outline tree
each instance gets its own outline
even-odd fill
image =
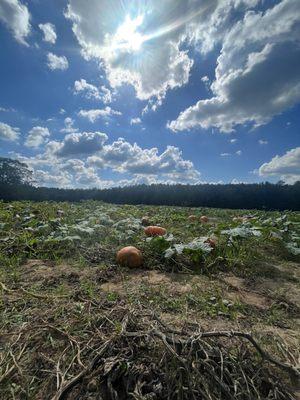
[[[228,184],[170,185],[166,184],[140,185],[125,187],[117,187],[109,189],[65,189],[41,187],[33,187],[32,173],[25,163],[0,157],[0,200],[8,201],[17,200],[50,201],[78,201],[91,199],[120,204],[135,204],[168,205],[194,207],[207,207],[241,209],[284,210],[300,210],[300,181],[293,185],[285,184],[273,184],[268,182],[252,184]]]
[[[32,172],[25,163],[20,162],[17,160],[6,158],[0,158],[0,184],[17,185],[32,185]]]

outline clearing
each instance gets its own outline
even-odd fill
[[[0,203],[0,287],[1,297],[0,360],[0,399],[104,399],[212,399],[299,399],[299,375],[300,271],[299,264],[300,214],[293,212],[274,212],[193,208],[115,205],[89,201],[80,203],[30,202]],[[136,269],[129,269],[116,264],[116,251],[127,245],[138,247],[143,255],[143,267]],[[147,238],[141,220],[146,216],[151,224],[165,227],[168,233],[162,237]],[[255,346],[245,337],[235,337],[240,333],[251,333]],[[208,223],[199,222],[202,215],[208,216]],[[260,347],[268,353],[259,355]]]

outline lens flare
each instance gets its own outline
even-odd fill
[[[148,34],[143,37],[143,41],[149,41],[149,40],[157,38],[167,34],[179,28],[196,17],[197,16],[203,13],[208,7],[208,6],[200,8],[196,11],[178,19],[166,25],[159,28],[153,32]]]
[[[137,29],[143,22],[143,16],[139,16],[133,19],[127,15],[125,21],[120,25],[115,34],[112,40],[112,49],[122,49],[126,50],[137,51],[141,48],[144,38],[138,31],[137,33]]]
[[[147,11],[143,12],[140,9],[140,14],[134,18],[128,14],[126,16],[113,35],[109,35],[106,39],[106,45],[102,48],[106,53],[109,58],[109,53],[113,58],[118,53],[126,52],[127,53],[137,53],[137,57],[141,52],[143,44],[154,39],[164,36],[171,32],[180,28],[200,14],[202,14],[208,8],[208,4],[191,13],[166,24],[159,26],[153,31],[141,33],[141,26],[144,22],[144,18],[147,14]]]

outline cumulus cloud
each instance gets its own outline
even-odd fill
[[[142,121],[141,120],[139,117],[135,117],[137,118],[133,118],[130,120],[130,124],[132,125],[141,124]]]
[[[115,171],[122,173],[129,173],[134,175],[159,177],[172,180],[174,182],[185,182],[194,183],[199,181],[200,177],[200,173],[195,168],[192,162],[188,160],[183,160],[182,153],[177,147],[171,146],[167,146],[165,151],[159,154],[157,148],[143,149],[135,143],[132,144],[121,138],[111,144],[105,145],[99,154],[88,158],[88,164],[100,168],[104,166],[111,168]]]
[[[277,155],[273,157],[271,161],[260,166],[258,171],[260,176],[276,176],[287,183],[295,183],[296,181],[300,181],[300,147],[298,147],[288,151],[282,156]]]
[[[50,52],[47,55],[47,64],[50,70],[64,70],[68,69],[69,66],[67,58],[64,56],[58,56]]]
[[[30,14],[27,6],[18,0],[1,0],[0,5],[0,21],[2,21],[12,33],[15,39],[20,43],[27,46],[29,45],[26,41],[27,36],[30,34],[31,27],[30,22]]]
[[[50,135],[48,128],[39,126],[35,126],[30,130],[25,142],[25,146],[29,147],[36,148],[45,143],[47,139]]]
[[[85,162],[79,159],[64,159],[56,157],[53,153],[54,148],[57,148],[57,142],[55,147],[51,141],[48,145],[48,150],[43,154],[39,154],[34,157],[27,157],[16,154],[13,156],[20,161],[26,163],[33,172],[33,178],[36,186],[43,186],[65,188],[69,188],[80,187],[84,188],[91,187],[110,187],[114,183],[110,181],[101,180],[99,176],[92,167],[86,166]]]
[[[54,169],[50,170],[34,169],[33,174],[33,179],[35,183],[36,186],[44,186],[49,187],[66,188],[71,187],[72,178],[71,175],[65,172],[58,169]]]
[[[65,133],[73,133],[78,132],[78,129],[74,127],[74,120],[72,118],[68,117],[67,116],[64,120],[64,128],[61,129],[60,132]]]
[[[19,128],[13,127],[5,123],[1,122],[0,123],[0,140],[15,141],[19,138],[20,132]]]
[[[44,36],[43,39],[46,42],[50,42],[48,43],[55,44],[56,42],[57,36],[56,32],[55,25],[51,23],[47,23],[43,24],[40,24],[38,25],[41,30],[42,31]]]
[[[27,163],[37,175],[34,176],[39,185],[45,185],[63,187],[101,187],[124,186],[142,183],[148,184],[165,182],[170,184],[179,183],[186,183],[195,184],[200,182],[200,173],[191,161],[184,159],[182,153],[177,147],[169,146],[160,153],[157,148],[143,148],[134,143],[132,144],[121,138],[109,144],[107,134],[97,132],[91,133],[75,133],[67,135],[62,141],[51,141],[46,144],[44,153],[31,157],[15,155],[19,160]],[[105,170],[113,171],[116,177],[114,180],[103,179],[100,174]]]
[[[194,62],[189,51],[190,46],[203,53],[210,51],[224,38],[224,34],[229,25],[236,21],[232,13],[239,15],[246,10],[257,5],[259,0],[234,0],[226,2],[211,0],[196,1],[168,0],[152,0],[145,2],[139,2],[137,6],[132,6],[132,2],[104,0],[90,0],[87,4],[77,0],[70,0],[65,15],[72,23],[72,29],[81,47],[82,55],[88,60],[94,58],[99,59],[111,86],[116,88],[124,84],[133,85],[138,99],[150,101],[143,111],[155,110],[161,104],[169,90],[179,88],[187,84]]]
[[[99,91],[97,87],[93,85],[88,83],[85,79],[79,79],[81,80],[76,80],[74,83],[74,93],[84,92],[86,97],[89,98],[91,98],[100,99],[100,95]]]
[[[62,163],[60,169],[67,172],[69,174],[79,187],[100,187],[103,183],[93,167],[87,166],[83,160],[77,159],[70,159]]]
[[[114,115],[122,115],[122,113],[118,111],[112,109],[111,107],[107,106],[103,109],[98,109],[84,110],[80,110],[78,113],[78,115],[84,118],[87,118],[90,122],[94,123],[97,119],[102,118],[106,118],[110,117]]]
[[[215,79],[211,85],[213,97],[199,101],[194,105],[181,112],[177,119],[168,124],[168,127],[174,131],[180,131],[198,127],[206,129],[214,126],[222,132],[232,132],[237,125],[250,123],[256,127],[267,123],[276,115],[282,112],[300,101],[300,70],[297,65],[300,57],[300,2],[296,0],[284,0],[264,12],[247,11],[242,19],[228,27],[221,40],[221,51],[217,61],[217,66],[215,72]],[[215,26],[217,28],[218,20]]]
[[[95,99],[100,100],[105,104],[111,103],[112,101],[112,93],[109,88],[108,88],[103,85],[99,88],[96,86],[87,82],[84,78],[79,80],[74,81],[74,93],[76,94],[80,93],[84,95],[87,99]]]
[[[53,153],[59,157],[69,157],[75,155],[89,155],[101,150],[108,137],[105,133],[97,132],[84,132],[82,133],[73,133],[66,135],[62,142],[52,142],[52,146]]]
[[[87,5],[77,0],[70,0],[65,16],[72,21],[74,33],[82,49],[83,56],[87,59],[95,58],[100,59],[105,70],[107,78],[111,86],[115,88],[123,84],[129,84],[134,86],[138,98],[142,100],[149,100],[152,96],[162,100],[169,89],[180,87],[187,83],[193,63],[187,52],[181,49],[181,45],[185,41],[183,24],[176,24],[176,19],[184,13],[193,12],[196,6],[191,5],[191,11],[188,4],[193,2],[183,2],[179,0],[167,0],[163,2],[156,0],[139,5],[139,14],[135,17],[130,17],[129,9],[120,1],[112,2],[108,0],[99,1],[91,0]],[[170,21],[170,8],[173,16]]]
[[[266,140],[261,139],[257,141],[259,142],[258,143],[261,145],[267,145],[268,143],[268,141]]]
[[[102,102],[106,104],[111,103],[113,99],[113,95],[112,91],[108,88],[106,86],[102,85],[100,88],[100,98]]]

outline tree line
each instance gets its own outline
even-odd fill
[[[163,184],[141,185],[122,187],[116,187],[108,189],[64,189],[32,186],[31,176],[26,165],[13,160],[17,168],[17,172],[6,159],[0,159],[0,199],[5,201],[20,200],[45,201],[64,201],[99,200],[110,203],[123,204],[171,205],[178,206],[244,209],[287,210],[300,211],[300,181],[291,186],[282,183],[272,184],[268,182],[251,184],[227,184],[171,185]],[[15,172],[10,176],[7,165]],[[6,167],[3,168],[3,160],[6,160]]]

